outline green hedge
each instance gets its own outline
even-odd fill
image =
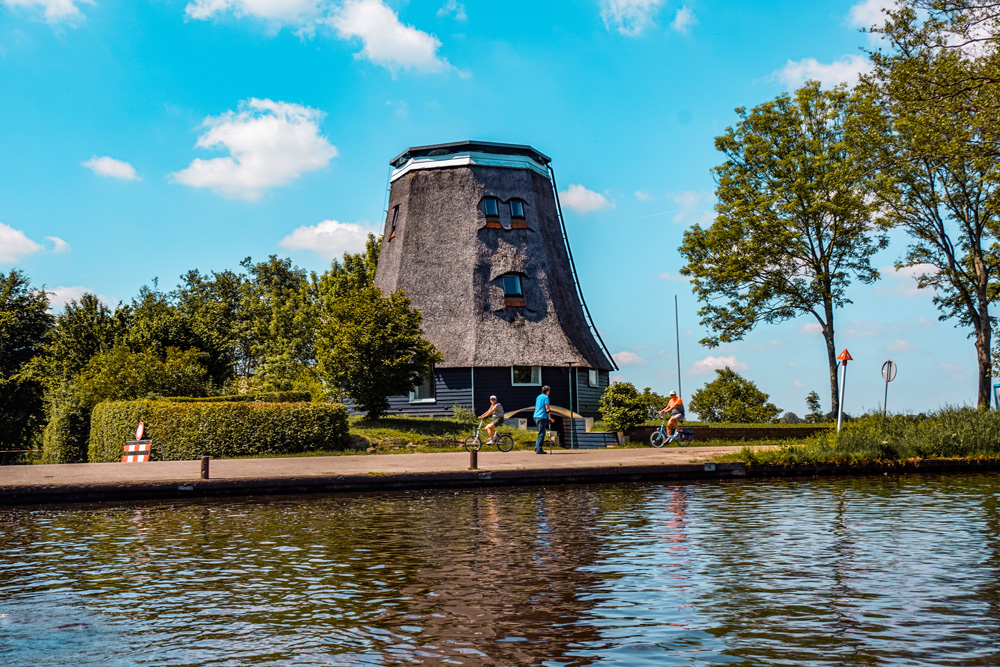
[[[139,421],[146,423],[146,437],[152,440],[152,460],[190,460],[205,455],[220,458],[269,454],[288,454],[318,450],[342,450],[348,447],[348,409],[340,404],[312,403],[255,403],[243,402],[209,403],[139,400],[102,402],[94,409],[90,427],[89,458],[91,462],[120,462],[125,441],[133,439]]]
[[[253,394],[243,394],[205,397],[167,397],[160,399],[169,402],[254,402],[277,403],[298,403],[311,401],[311,394],[306,391],[280,391],[276,392],[265,392]]]

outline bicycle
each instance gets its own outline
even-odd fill
[[[483,442],[480,433],[484,420],[481,419],[474,434],[470,435],[464,442],[464,448],[468,451],[477,451],[481,449]],[[495,439],[495,443],[499,451],[508,452],[513,450],[514,442],[511,436],[507,434],[498,434]]]
[[[687,447],[689,442],[693,440],[694,430],[677,428],[673,435],[667,435],[665,427],[666,419],[662,419],[660,425],[650,436],[650,443],[655,448],[660,448],[667,444],[676,443],[681,447]]]

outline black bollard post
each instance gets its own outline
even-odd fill
[[[201,456],[201,479],[209,479],[209,464],[210,456]]]
[[[470,464],[469,468],[472,470],[478,469],[477,462],[478,455],[478,451],[474,449],[470,451]]]

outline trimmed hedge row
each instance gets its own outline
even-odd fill
[[[349,440],[348,411],[344,405],[321,403],[252,403],[245,402],[207,403],[136,400],[136,401],[104,401],[94,408],[91,423],[88,457],[91,462],[120,462],[125,441],[131,440],[140,421],[146,424],[146,437],[152,440],[152,460],[192,460],[204,455],[219,458],[273,454],[289,454],[317,450],[347,450]]]
[[[309,402],[313,399],[308,391],[279,391],[277,392],[265,392],[253,394],[243,394],[205,397],[165,397],[160,400],[174,403],[189,402],[254,402],[277,403],[296,403]]]

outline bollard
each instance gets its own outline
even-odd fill
[[[470,451],[470,463],[469,467],[472,471],[478,469],[477,465],[478,451],[474,449]]]
[[[209,479],[209,464],[210,456],[201,456],[201,479]]]

